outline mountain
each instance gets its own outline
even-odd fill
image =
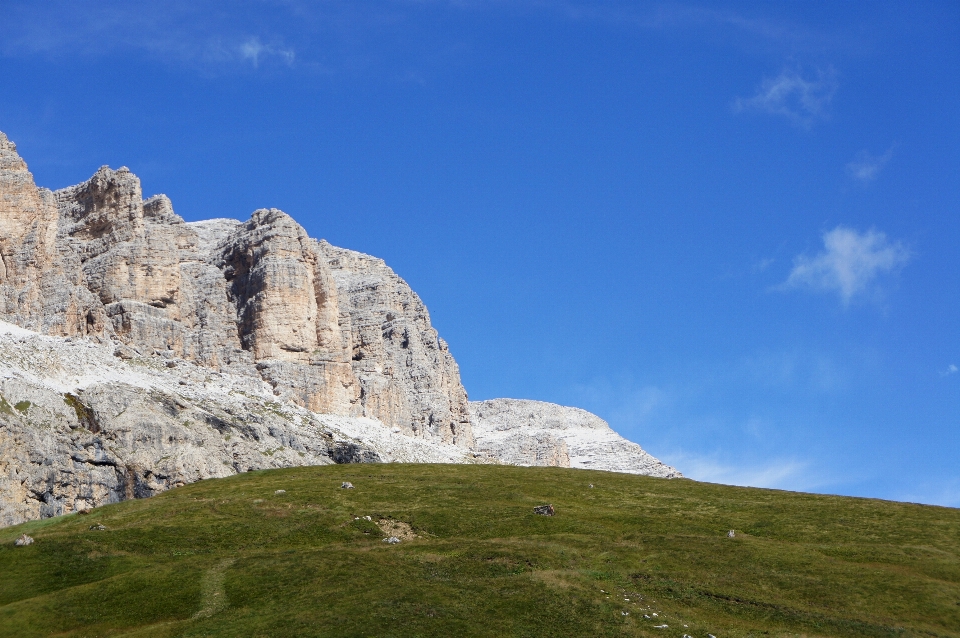
[[[145,497],[195,480],[260,468],[364,461],[478,462],[581,467],[673,477],[681,475],[615,434],[600,418],[574,408],[511,400],[470,403],[448,346],[431,325],[428,310],[416,293],[380,259],[315,240],[291,217],[278,209],[257,209],[245,223],[227,218],[185,223],[164,194],[144,199],[139,179],[126,168],[101,167],[87,182],[54,192],[37,186],[15,145],[0,134],[0,358],[0,525],[55,515],[135,497]]]

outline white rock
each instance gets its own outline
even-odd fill
[[[582,409],[531,400],[505,399],[493,399],[469,404],[477,450],[487,453],[507,464],[530,466],[554,466],[603,470],[672,478],[683,476],[675,469],[664,464],[646,452],[637,444],[625,439],[612,430],[604,420]]]

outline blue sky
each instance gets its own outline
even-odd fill
[[[55,189],[87,179],[100,164],[127,165],[142,178],[145,195],[164,191],[184,218],[247,217],[256,207],[282,207],[318,238],[382,257],[419,292],[456,357],[470,398],[520,397],[580,406],[606,418],[615,429],[695,479],[960,506],[960,6],[955,2],[849,3],[655,3],[527,1],[256,2],[6,2],[0,8],[0,128],[17,143],[40,184]]]

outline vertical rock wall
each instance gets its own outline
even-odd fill
[[[57,242],[58,214],[54,196],[50,191],[37,188],[26,164],[17,153],[15,145],[0,131],[0,315],[10,321],[24,327],[52,334],[67,335],[100,334],[107,320],[102,305],[86,287],[76,254]]]
[[[362,388],[361,401],[365,415],[392,425],[405,434],[471,447],[473,439],[467,396],[460,379],[459,369],[446,343],[432,326],[427,308],[416,293],[380,259],[357,252],[335,247],[322,240],[317,246],[330,267],[339,292],[343,341],[351,344],[351,358],[354,372]]]

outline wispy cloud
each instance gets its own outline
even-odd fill
[[[683,473],[686,477],[705,482],[754,487],[800,490],[814,489],[824,483],[815,478],[809,462],[790,458],[771,459],[757,464],[723,461],[715,456],[678,455],[664,455],[664,459]]]
[[[950,364],[945,370],[941,372],[941,376],[944,377],[957,373],[960,369],[956,364]]]
[[[902,491],[894,496],[897,500],[956,508],[960,508],[960,478],[943,478],[939,481],[917,485],[910,491]]]
[[[251,61],[255,68],[259,66],[260,58],[270,56],[276,56],[282,59],[288,64],[292,64],[295,59],[295,54],[293,50],[289,48],[282,48],[267,44],[263,44],[258,37],[251,37],[241,44],[239,48],[239,52],[242,58]]]
[[[140,52],[154,59],[209,71],[224,67],[249,65],[258,69],[268,58],[288,65],[297,59],[293,47],[285,44],[276,29],[285,25],[275,25],[264,19],[265,15],[273,16],[276,12],[234,11],[219,7],[204,8],[182,0],[172,0],[162,5],[143,5],[107,0],[89,6],[56,0],[44,4],[31,3],[13,7],[5,15],[5,32],[0,39],[0,56],[19,57],[29,55],[96,57],[118,52]]]
[[[797,70],[785,69],[777,77],[764,79],[754,95],[747,98],[737,98],[732,105],[735,112],[753,111],[771,114],[783,117],[795,125],[807,128],[817,121],[825,119],[828,115],[828,109],[837,88],[836,73],[831,67],[824,71],[819,71],[814,78],[804,78]]]
[[[883,154],[878,156],[872,154],[865,150],[858,153],[854,160],[846,165],[849,175],[863,183],[867,183],[875,179],[883,167],[889,162],[893,155],[893,146]]]
[[[900,241],[890,242],[884,233],[872,229],[863,233],[841,226],[823,234],[824,250],[815,256],[800,255],[794,259],[794,266],[787,279],[779,288],[805,288],[820,291],[837,293],[845,304],[850,302],[854,297],[871,289],[881,275],[899,270],[912,258],[911,252]]]

